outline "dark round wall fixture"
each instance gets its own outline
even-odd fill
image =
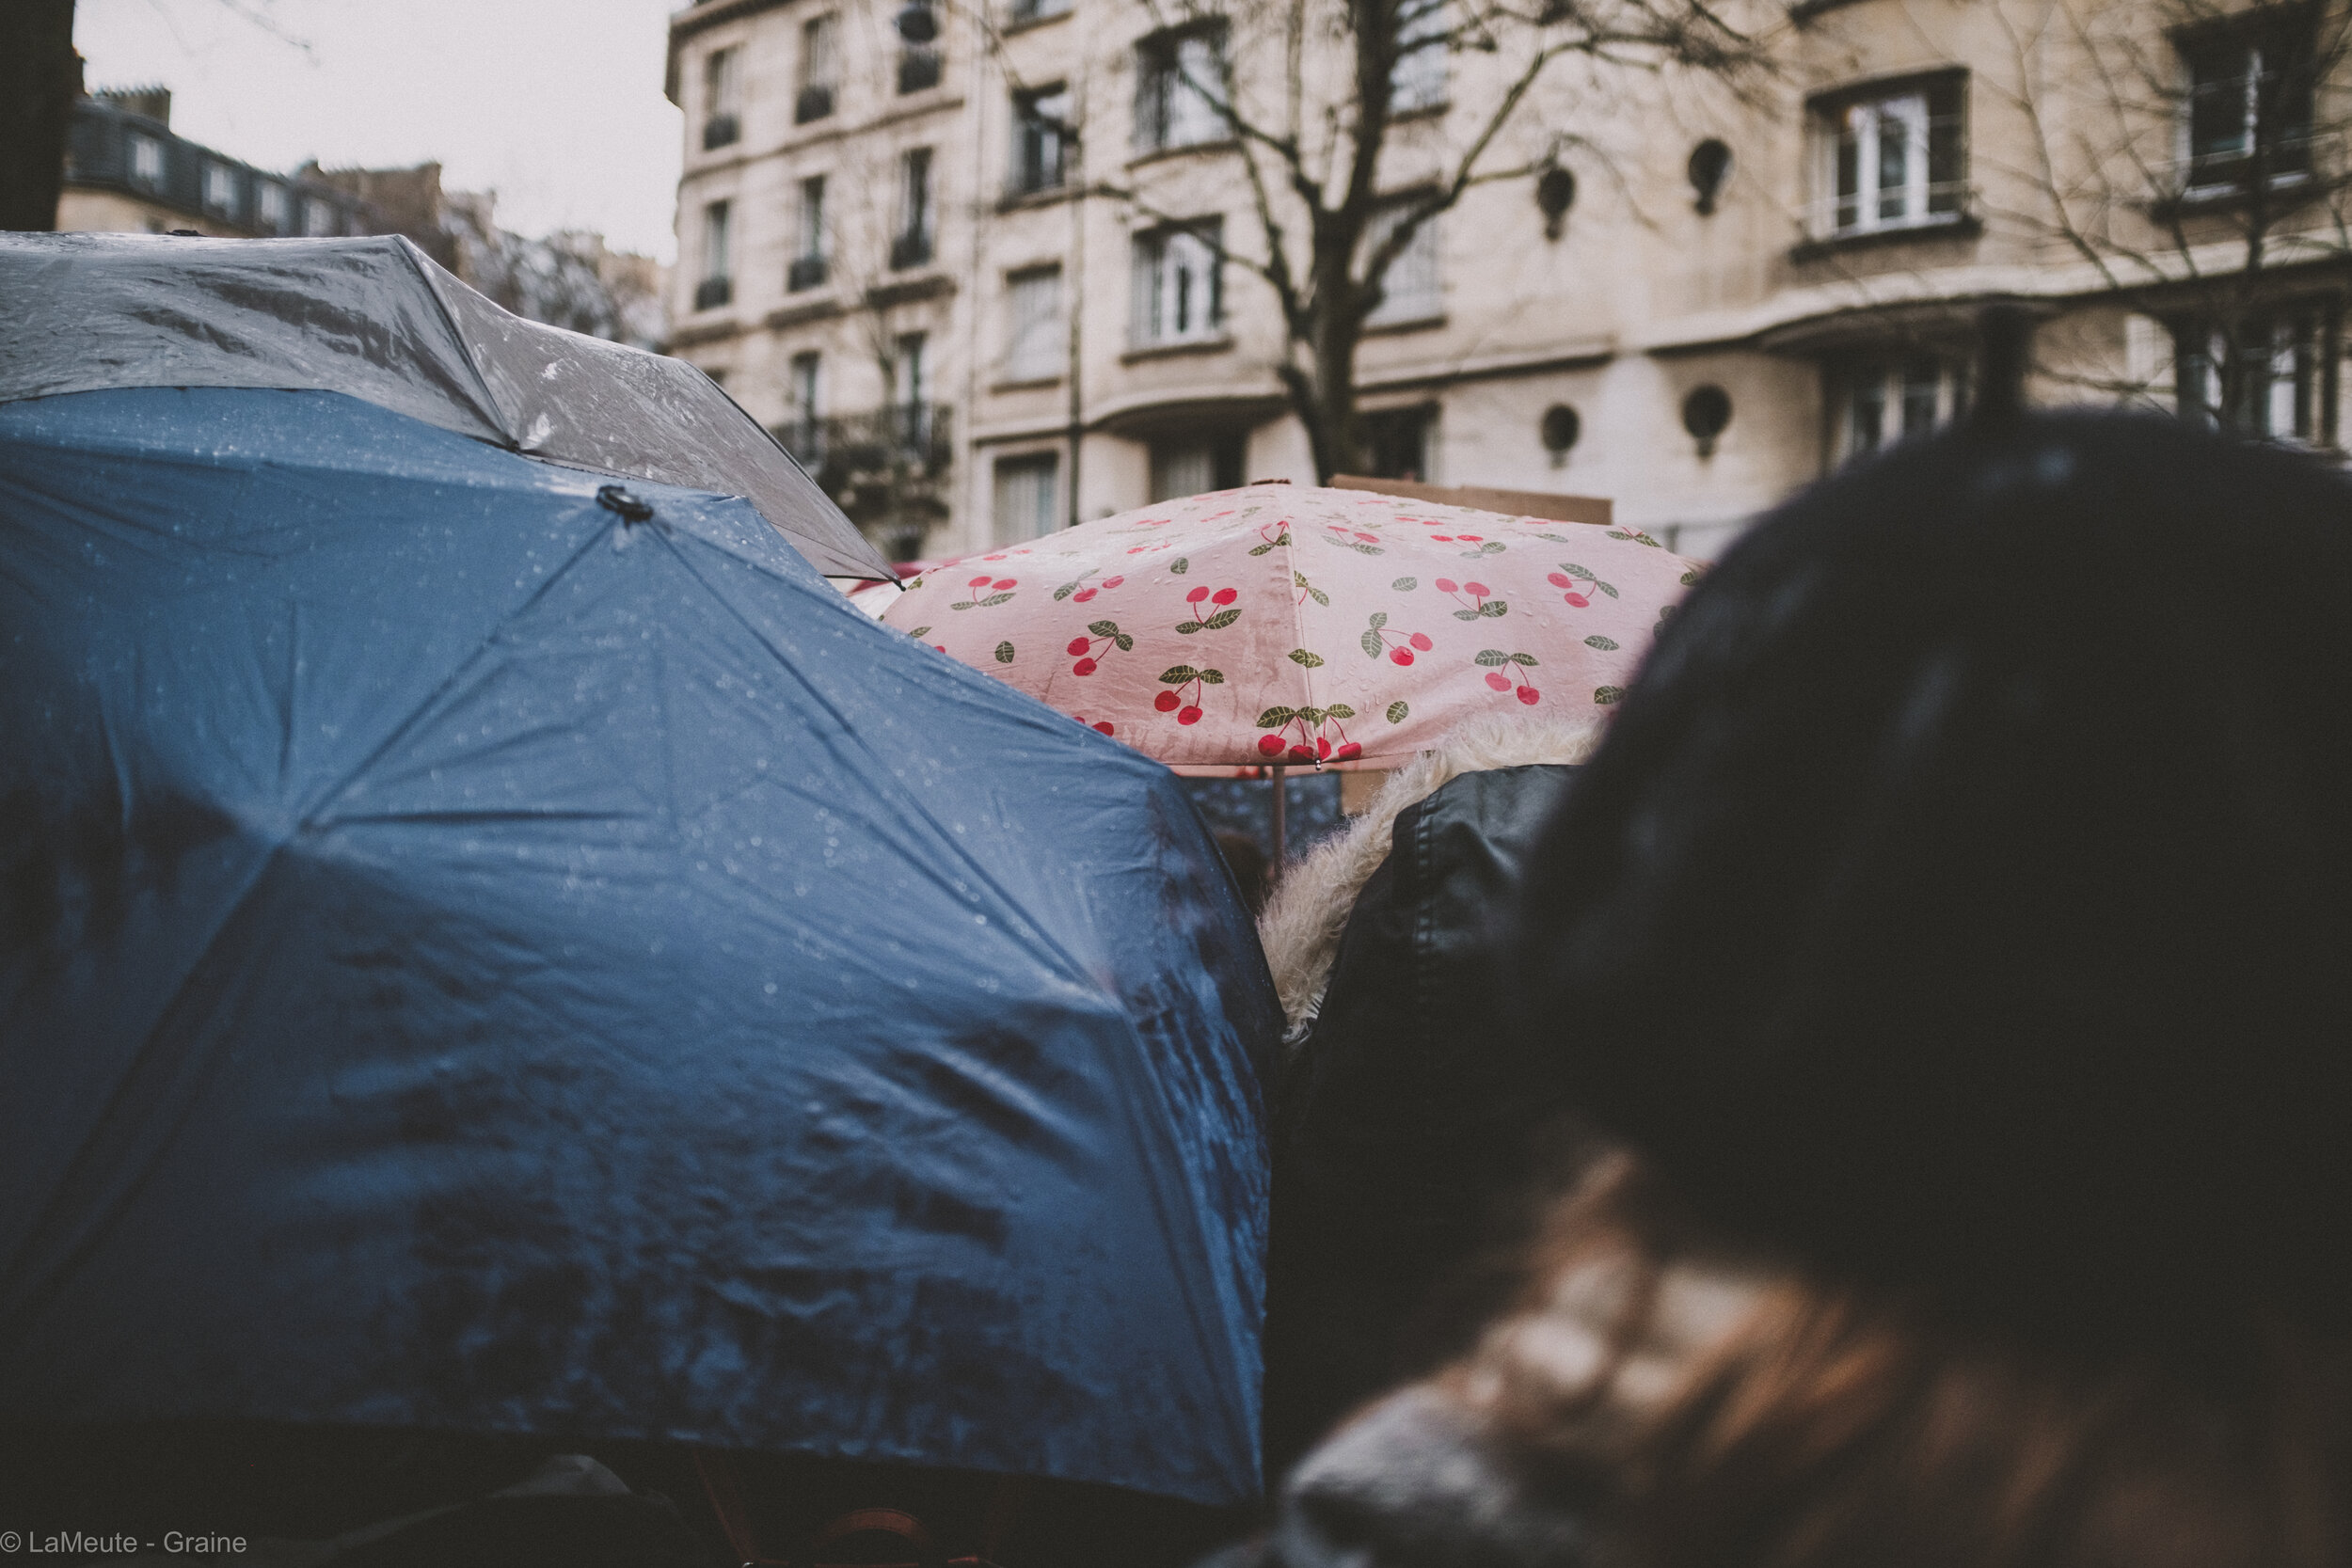
[[[1696,194],[1696,211],[1703,215],[1711,214],[1715,209],[1718,197],[1731,171],[1734,157],[1727,144],[1718,138],[1708,138],[1700,142],[1692,151],[1688,165],[1688,177]]]
[[[1558,239],[1563,230],[1565,216],[1575,198],[1577,184],[1573,172],[1555,164],[1546,167],[1537,179],[1535,188],[1536,202],[1546,220],[1546,235],[1548,239]]]
[[[908,4],[897,14],[895,21],[896,29],[905,42],[918,47],[934,41],[939,35],[938,21],[930,6],[924,0],[908,0]]]
[[[1729,423],[1732,416],[1732,404],[1728,394],[1719,386],[1708,383],[1691,390],[1682,404],[1682,419],[1685,429],[1697,442],[1699,454],[1703,457],[1711,455],[1718,438]]]
[[[1561,465],[1581,436],[1581,418],[1575,408],[1564,404],[1556,404],[1548,408],[1542,416],[1539,426],[1540,438],[1555,467]]]

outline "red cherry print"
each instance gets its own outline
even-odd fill
[[[1433,542],[1454,542],[1454,536],[1446,535],[1433,535],[1429,536]]]
[[[944,654],[946,653],[945,646],[934,644],[936,650]]]
[[[1178,723],[1185,725],[1197,723],[1202,716],[1202,711],[1200,707],[1187,705],[1178,713]]]
[[[1097,660],[1090,657],[1084,657],[1077,660],[1073,667],[1073,673],[1079,676],[1087,676],[1094,673],[1099,666]]]
[[[1331,760],[1338,761],[1351,760],[1360,755],[1362,749],[1360,743],[1351,743],[1338,748]]]
[[[1085,637],[1078,637],[1072,640],[1065,649],[1068,654],[1074,657],[1084,657],[1089,651],[1090,646],[1089,640]]]
[[[1440,578],[1437,579],[1435,585],[1441,593],[1452,594],[1457,592],[1458,586],[1453,579]]]
[[[1508,677],[1497,672],[1489,672],[1485,677],[1486,683],[1496,691],[1504,691],[1511,689],[1512,684]]]
[[[1212,602],[1220,607],[1232,604],[1237,598],[1237,591],[1229,587],[1216,592],[1212,597]]]
[[[1293,745],[1289,751],[1289,756],[1294,759],[1308,761],[1316,760],[1314,751],[1304,745]]]
[[[1474,534],[1462,534],[1455,537],[1461,542],[1483,542],[1483,536]],[[1473,588],[1472,592],[1482,592],[1484,591]]]
[[[1073,595],[1073,601],[1081,603],[1086,602],[1096,596],[1097,590],[1089,588],[1079,591]]]
[[[1488,595],[1491,591],[1482,583],[1472,581],[1464,583],[1462,587],[1463,591],[1472,595],[1483,597]]]
[[[966,586],[975,589],[988,587],[993,579],[990,576],[985,574],[971,579]]]
[[[1017,586],[1017,579],[1008,578],[995,580],[993,584],[993,589],[999,592],[1012,589]]]
[[[1283,749],[1283,742],[1279,736],[1268,734],[1260,737],[1257,748],[1262,755],[1271,757],[1280,753]]]
[[[1106,736],[1114,735],[1114,724],[1109,721],[1101,721],[1094,724],[1092,728]]]
[[[1189,604],[1198,603],[1208,596],[1210,592],[1205,586],[1193,588],[1185,596],[1185,602]]]
[[[1548,575],[1547,580],[1553,586],[1565,590],[1572,588],[1572,579],[1563,573],[1555,572]]]
[[[1422,652],[1430,651],[1433,646],[1432,641],[1426,634],[1416,632],[1411,634],[1408,640],[1412,647]]]
[[[1580,608],[1587,608],[1591,601],[1587,595],[1576,593],[1564,594],[1564,601],[1571,607]]]
[[[1330,754],[1332,749],[1329,741],[1326,738],[1318,737],[1315,744],[1315,748],[1318,758],[1327,758]]]
[[[1104,590],[1114,589],[1123,583],[1123,577],[1114,576],[1104,580],[1101,585]]]
[[[1354,534],[1355,539],[1362,543],[1375,544],[1378,543],[1378,536],[1371,533],[1357,531]]]
[[[1518,689],[1518,699],[1524,705],[1533,705],[1538,702],[1540,694],[1536,688],[1530,686],[1522,686]]]
[[[1399,666],[1410,666],[1414,661],[1414,654],[1410,651],[1402,647],[1391,649],[1390,654],[1392,662]]]
[[[1156,696],[1154,705],[1157,711],[1165,713],[1175,710],[1180,705],[1180,699],[1173,690],[1164,690]]]
[[[999,561],[1007,558],[1005,554],[1000,553],[984,556],[981,559],[985,561]]]

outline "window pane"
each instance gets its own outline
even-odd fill
[[[1424,218],[1405,248],[1391,261],[1383,279],[1383,301],[1366,320],[1373,325],[1425,320],[1440,314],[1442,304],[1437,216]],[[1406,211],[1400,205],[1378,214],[1367,227],[1365,248],[1367,257],[1391,234]]]
[[[1867,367],[1858,372],[1850,399],[1848,451],[1857,454],[1876,450],[1883,442],[1885,407],[1885,371],[1881,367]]]
[[[993,532],[996,545],[1012,545],[1054,531],[1057,519],[1058,454],[1047,453],[999,460],[995,467]]]
[[[1060,316],[1060,274],[1057,267],[1019,275],[1009,280],[1009,304],[1010,317],[1006,372],[1014,379],[1037,379],[1057,374],[1063,354]]]
[[[704,277],[714,280],[731,277],[730,245],[730,204],[724,200],[707,205],[705,217]]]
[[[1157,502],[1203,493],[1216,489],[1216,450],[1210,442],[1153,445],[1151,465],[1151,502]]]
[[[1902,387],[1902,435],[1907,437],[1928,433],[1937,425],[1943,376],[1941,364],[1931,356],[1912,359],[1905,367]]]
[[[1446,0],[1398,0],[1397,25],[1398,55],[1391,74],[1391,110],[1406,111],[1437,105],[1445,98],[1448,58],[1443,42],[1448,29]]]

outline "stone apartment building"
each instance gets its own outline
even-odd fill
[[[2164,0],[1805,0],[1740,13],[1769,44],[1774,69],[1735,91],[1712,80],[1560,64],[1514,121],[1524,175],[1473,186],[1399,258],[1358,359],[1373,465],[1391,476],[1613,497],[1619,516],[1691,554],[1710,555],[1755,513],[1857,452],[1950,420],[1967,405],[1983,309],[2010,304],[2037,320],[2033,397],[2188,406],[2332,451],[2348,246],[2338,243],[2341,148],[2326,110],[2340,84],[2342,21],[2328,8]],[[1234,259],[1258,241],[1248,184],[1221,119],[1188,86],[1214,78],[1226,34],[1199,15],[1172,30],[1156,0],[993,0],[999,9],[876,0],[706,0],[672,18],[668,87],[687,119],[672,342],[781,436],[889,548],[938,557],[1012,541],[1153,499],[1267,476],[1311,482],[1314,466],[1273,370],[1285,346],[1271,292]],[[1390,147],[1399,186],[1426,178],[1496,103],[1509,61],[1470,50],[1423,59],[1395,89],[1404,120]]]

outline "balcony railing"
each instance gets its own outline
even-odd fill
[[[863,489],[896,480],[926,481],[945,475],[952,463],[951,407],[929,403],[891,404],[857,414],[797,420],[774,428],[773,435],[839,500],[844,491]]]
[[[1967,225],[1972,217],[1972,191],[1965,182],[1931,182],[1923,187],[1864,192],[1818,198],[1803,209],[1806,238],[1816,241],[1842,240],[1867,235],[1899,233],[1932,234],[1936,230]]]
[[[800,292],[823,286],[829,276],[826,257],[819,255],[804,255],[793,259],[787,268],[787,292]]]
[[[893,241],[889,264],[893,270],[902,270],[928,264],[931,261],[934,252],[932,235],[927,230],[900,234]]]
[[[697,284],[694,296],[694,309],[699,311],[722,307],[731,303],[732,294],[731,278],[727,277],[707,277]]]
[[[834,113],[834,98],[832,85],[813,84],[800,89],[795,105],[795,122],[803,124],[828,117]]]
[[[924,90],[939,86],[943,75],[943,56],[938,50],[928,48],[908,48],[899,55],[898,65],[898,92],[903,95]]]
[[[735,143],[740,136],[739,118],[732,114],[715,114],[706,120],[703,131],[703,147],[707,151]]]

